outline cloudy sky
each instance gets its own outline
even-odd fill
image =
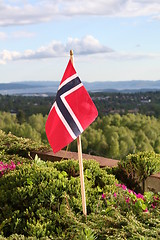
[[[36,80],[34,81],[45,80],[60,81],[66,66],[69,59],[69,50],[74,49],[75,67],[82,81],[105,81],[138,80],[160,80],[160,0],[0,0],[0,83]]]

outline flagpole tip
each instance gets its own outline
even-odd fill
[[[70,56],[73,56],[73,50],[70,50]]]
[[[74,64],[74,60],[73,57],[74,59],[73,54],[73,50],[70,50],[70,59],[72,63],[73,66]]]

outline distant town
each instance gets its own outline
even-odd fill
[[[96,104],[99,109],[99,111],[101,115],[114,114],[118,113],[119,114],[134,113],[134,114],[138,113],[142,113],[148,115],[153,115],[157,116],[157,115],[159,111],[158,103],[160,102],[160,92],[158,91],[156,92],[152,92],[124,93],[99,93],[91,94],[93,100]]]
[[[160,117],[160,91],[150,91],[148,92],[136,92],[132,93],[118,92],[90,92],[91,97],[97,107],[100,116],[105,116],[109,114],[118,114],[123,115],[129,113],[135,114],[139,113],[151,116]],[[0,111],[5,111],[13,113],[18,114],[19,111],[23,111],[26,116],[29,116],[33,114],[40,113],[44,115],[48,113],[52,105],[55,100],[55,95],[49,96],[46,94],[39,95],[34,93],[34,96],[29,96],[26,94],[25,96],[17,95],[0,95]]]

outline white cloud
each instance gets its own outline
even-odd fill
[[[92,36],[90,35],[87,36],[81,39],[75,38],[76,39],[70,38],[69,38],[67,43],[66,46],[66,50],[69,51],[69,49],[74,49],[74,52],[78,55],[86,55],[100,53],[112,52],[113,50],[105,46],[101,45],[99,41]]]
[[[75,55],[80,56],[88,56],[92,57],[92,55],[93,55],[100,58],[112,60],[121,60],[125,61],[132,60],[151,59],[156,58],[160,58],[160,53],[145,53],[147,54],[139,53],[138,53],[117,52],[110,48],[101,44],[100,43],[99,41],[92,36],[88,35],[81,39],[75,38],[76,39],[70,38],[69,38],[66,44],[56,41],[51,42],[50,44],[46,46],[42,46],[36,50],[33,50],[29,49],[22,52],[3,50],[0,54],[0,64],[5,64],[10,61],[29,60],[27,61],[34,60],[42,60],[46,59],[63,57],[68,55],[70,49],[74,49],[74,51]]]
[[[107,0],[109,1],[102,0],[98,1],[86,0],[71,1],[67,0],[69,1],[62,1],[62,8],[63,14],[68,15],[85,15],[83,14],[92,15],[101,15],[110,16],[116,13],[117,12],[121,11],[122,7],[123,8],[126,1],[124,0]]]
[[[160,1],[158,0],[149,1],[133,0],[107,0],[109,1],[103,0],[97,1],[87,0],[84,0],[80,1],[61,1],[66,3],[64,3],[64,9],[63,7],[64,14],[68,14],[72,15],[77,14],[100,15],[114,17],[125,17],[146,16],[155,16],[160,13]]]
[[[55,41],[51,42],[50,44],[46,46],[42,46],[38,49],[34,51],[35,50],[26,50],[23,52],[16,52],[4,50],[5,51],[0,52],[0,60],[3,64],[9,61],[25,60],[44,59],[63,57],[67,55],[70,49],[74,49],[74,53],[77,55],[85,55],[100,54],[109,53],[113,51],[113,50],[105,46],[101,45],[99,41],[92,36],[85,36],[84,38],[80,39],[74,38],[76,39],[70,38],[69,38],[66,44],[62,44],[61,42]]]
[[[0,52],[0,64],[7,64],[5,63],[12,60],[16,60],[20,57],[20,53],[15,51],[2,50],[4,51]]]
[[[71,17],[77,15],[94,15],[112,17],[128,17],[145,16],[149,16],[155,19],[159,19],[160,13],[160,1],[158,0],[106,0],[101,0],[97,1],[89,0],[47,0],[27,1],[9,0],[11,1],[0,0],[0,26],[18,25],[35,24],[42,22],[50,21],[59,16],[67,16]]]
[[[26,1],[22,4],[20,5],[15,2],[15,4],[7,4],[2,0],[0,2],[0,26],[19,25],[25,25],[37,23],[42,22],[50,21],[57,12],[56,7],[56,5],[52,4],[53,5],[42,3],[44,2],[39,1],[35,4],[34,5],[30,3],[26,3]]]

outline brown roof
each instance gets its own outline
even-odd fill
[[[69,159],[73,159],[78,160],[78,153],[76,152],[71,152],[62,150],[56,153],[53,153],[53,151],[43,152],[33,151],[32,150],[31,155],[33,158],[36,154],[43,160],[48,160],[53,162],[55,161],[59,161]],[[108,158],[97,156],[87,154],[83,154],[83,159],[90,160],[95,160],[100,163],[100,167],[116,167],[118,164],[119,160],[116,160]],[[154,177],[160,179],[160,173],[157,173],[152,175],[149,177]]]
[[[160,173],[157,173],[152,175],[149,177],[154,177],[160,179]]]
[[[36,153],[42,160],[58,161],[61,161],[63,159],[73,159],[78,160],[78,153],[76,152],[70,152],[62,150],[57,153],[53,153],[52,151],[46,152],[39,152],[35,151],[31,152],[31,156],[34,157]],[[118,160],[115,160],[98,156],[90,155],[86,154],[82,154],[83,159],[90,160],[95,160],[100,163],[100,167],[107,167],[105,166],[112,167],[116,167],[118,164]]]

